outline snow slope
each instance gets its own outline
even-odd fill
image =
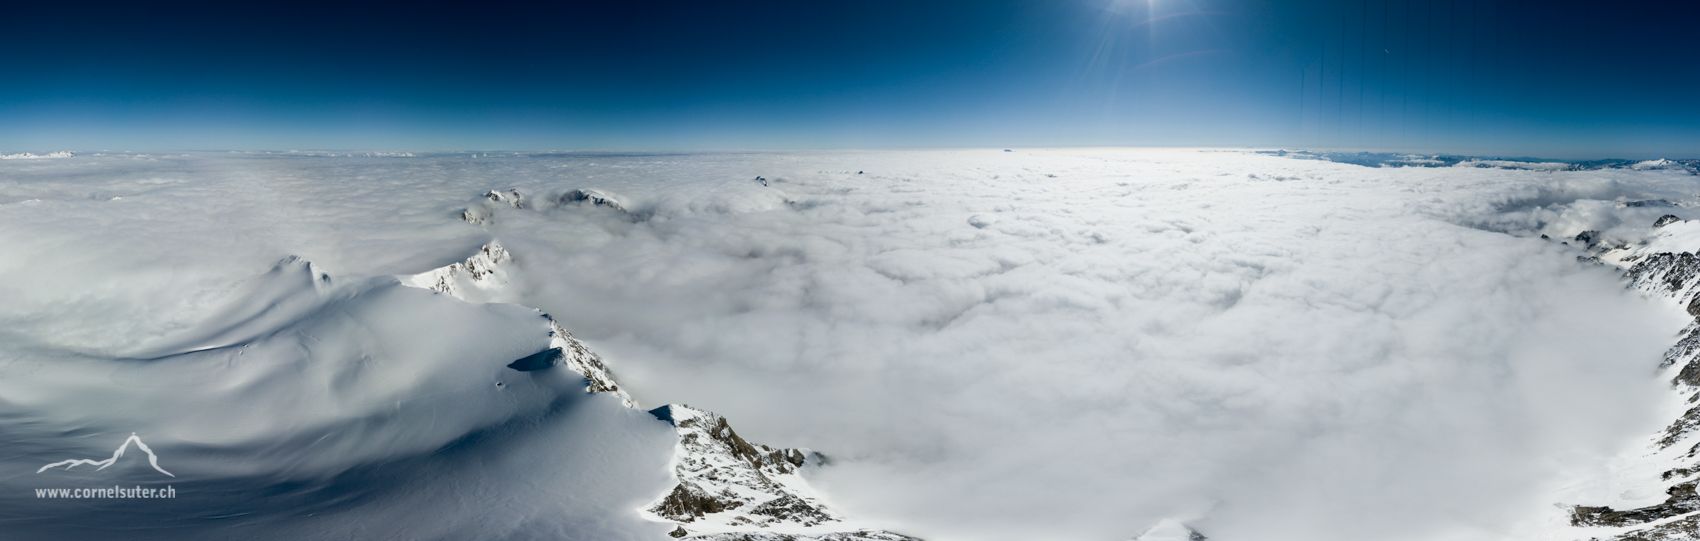
[[[806,450],[773,448],[750,443],[737,436],[723,416],[680,405],[665,405],[648,412],[673,427],[679,435],[670,468],[677,485],[641,511],[645,519],[672,524],[671,537],[710,540],[762,534],[779,541],[916,541],[910,537],[877,530],[869,525],[851,521],[827,508],[801,475],[801,469],[811,461],[818,466],[825,458]],[[480,302],[509,287],[513,256],[498,244],[488,244],[463,262],[402,279],[402,283],[450,295],[467,302]],[[560,366],[586,378],[585,392],[614,394],[628,409],[640,407],[619,385],[606,363],[552,319],[550,348],[509,365],[518,371],[538,371]],[[521,194],[510,190],[506,198],[488,197],[492,202],[514,201],[513,208],[523,208]]]
[[[194,324],[104,355],[12,356],[0,392],[6,396],[6,430],[17,451],[3,460],[8,537],[242,538],[272,539],[343,538],[377,530],[408,538],[504,538],[521,532],[564,531],[579,539],[644,539],[660,533],[624,509],[663,487],[667,430],[647,416],[622,408],[618,398],[572,393],[584,381],[574,373],[513,371],[505,365],[551,344],[551,322],[533,310],[511,305],[473,304],[404,286],[394,277],[335,277],[298,258],[286,258],[261,275],[236,284]],[[109,471],[25,471],[44,457],[90,455],[126,431],[144,436],[174,477],[114,475]],[[180,497],[141,508],[125,500],[82,500],[71,516],[100,512],[104,520],[69,519],[60,501],[30,498],[27,488],[133,483],[173,486]],[[462,513],[486,507],[476,518]]]
[[[1599,481],[1623,492],[1579,502],[1571,508],[1570,523],[1582,531],[1572,537],[1607,538],[1617,541],[1693,539],[1700,536],[1700,496],[1695,493],[1695,483],[1700,480],[1700,458],[1695,457],[1700,445],[1693,440],[1700,425],[1700,407],[1692,406],[1700,397],[1700,279],[1700,222],[1684,220],[1674,215],[1662,215],[1636,243],[1589,242],[1600,233],[1587,231],[1572,239],[1594,254],[1580,260],[1608,263],[1624,270],[1630,287],[1653,298],[1670,301],[1695,318],[1677,337],[1659,365],[1672,387],[1671,400],[1661,418],[1669,425],[1648,437],[1645,445],[1632,448],[1612,461],[1611,475]]]

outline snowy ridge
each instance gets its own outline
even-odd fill
[[[626,407],[635,409],[639,408],[638,403],[619,387],[612,374],[598,356],[575,338],[551,317],[550,324],[552,330],[551,346],[563,352],[562,363],[568,368],[582,375],[589,381],[587,392],[608,392],[617,395]]]
[[[648,520],[675,524],[672,537],[717,541],[920,541],[916,538],[887,532],[852,522],[828,510],[800,473],[805,466],[823,464],[824,457],[806,449],[781,449],[750,443],[737,435],[723,416],[682,405],[664,405],[649,412],[674,426],[679,438],[670,467],[678,484],[639,512]],[[404,285],[432,290],[472,303],[490,302],[509,282],[514,258],[500,245],[492,242],[464,261],[415,275],[398,277]],[[562,365],[587,379],[586,393],[607,392],[618,396],[627,408],[639,409],[639,404],[620,386],[605,362],[551,317],[551,348],[532,357],[542,356],[544,367],[518,366],[532,358],[523,359],[510,366],[521,371]],[[522,199],[516,190],[507,195],[494,190],[487,195],[491,201],[508,203],[519,209]]]
[[[517,189],[499,190],[492,190],[485,193],[483,199],[463,210],[459,219],[475,225],[485,225],[493,218],[497,210],[504,206],[516,209],[558,208],[573,205],[581,205],[606,208],[622,213],[630,213],[620,196],[604,190],[592,188],[575,188],[554,196],[540,198],[542,205],[533,205],[527,202],[527,196]]]
[[[1131,541],[1207,541],[1207,537],[1176,520],[1166,519],[1161,521]]]
[[[509,277],[505,264],[512,261],[512,257],[500,244],[492,243],[482,247],[479,252],[466,260],[416,275],[400,277],[404,284],[447,294],[466,301],[478,303],[489,302],[489,297],[493,292],[509,283]]]
[[[411,152],[399,151],[340,152],[290,150],[288,151],[251,151],[245,152],[231,151],[232,154],[241,153],[249,154],[278,155],[328,158],[351,157],[384,157],[388,158],[401,157],[418,157]]]
[[[1452,165],[1452,167],[1481,168],[1518,169],[1540,171],[1565,171],[1571,168],[1571,164],[1563,162],[1534,162],[1503,160],[1479,159],[1468,159]]]
[[[485,196],[488,200],[497,203],[504,203],[516,209],[524,208],[524,196],[516,189],[510,189],[507,193],[497,190],[493,190],[486,193]]]
[[[1684,165],[1679,162],[1667,159],[1653,159],[1634,163],[1629,167],[1635,170],[1675,169],[1682,169]]]
[[[1664,471],[1659,478],[1668,485],[1663,491],[1668,497],[1656,505],[1621,510],[1606,506],[1572,506],[1570,524],[1579,527],[1609,528],[1606,539],[1613,541],[1674,541],[1700,538],[1700,495],[1695,492],[1700,480],[1700,443],[1688,445],[1700,425],[1700,388],[1700,254],[1700,222],[1684,221],[1668,214],[1654,222],[1655,234],[1640,244],[1610,246],[1595,239],[1597,232],[1584,232],[1575,239],[1594,254],[1592,260],[1623,267],[1630,288],[1651,296],[1671,299],[1683,306],[1694,319],[1680,334],[1678,340],[1665,354],[1660,367],[1675,370],[1671,383],[1691,406],[1656,436],[1648,456]]]
[[[1659,159],[1638,161],[1621,159],[1610,159],[1573,162],[1542,160],[1531,158],[1497,158],[1439,154],[1426,155],[1379,152],[1346,152],[1291,150],[1268,150],[1255,153],[1296,159],[1324,161],[1359,165],[1367,167],[1417,167],[1482,168],[1549,172],[1624,169],[1637,171],[1660,170],[1678,170],[1700,175],[1700,160],[1686,159],[1681,160]]]
[[[475,225],[481,225],[487,223],[493,213],[495,204],[504,204],[516,209],[525,208],[523,195],[516,189],[511,189],[506,192],[498,190],[492,190],[485,193],[483,204],[469,207],[461,212],[460,219]]]
[[[577,202],[587,202],[592,205],[606,207],[617,211],[626,212],[625,206],[620,203],[618,196],[596,189],[581,188],[568,191],[557,199],[557,204],[564,205]]]
[[[0,154],[0,159],[38,159],[75,157],[74,153],[67,151],[58,151],[45,154],[22,153],[14,154]]]
[[[463,261],[416,275],[398,277],[404,285],[431,290],[446,294],[467,302],[479,303],[492,302],[493,296],[510,282],[508,267],[514,259],[500,244],[492,243],[480,248],[479,252]],[[550,351],[559,353],[548,360],[552,363],[561,364],[584,376],[590,382],[587,392],[612,392],[628,407],[637,408],[638,404],[618,386],[611,373],[596,354],[575,338],[552,318],[549,318],[551,333]]]

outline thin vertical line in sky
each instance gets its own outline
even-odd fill
[[[1479,65],[1480,41],[1480,6],[1473,2],[1468,4],[1470,11],[1465,20],[1469,27],[1466,33],[1469,38],[1469,45],[1466,54],[1466,67],[1469,72],[1464,80],[1465,102],[1468,108],[1464,126],[1466,140],[1472,153],[1479,148],[1479,134],[1477,133],[1478,87],[1480,75]]]
[[[1386,135],[1386,96],[1388,88],[1387,76],[1390,53],[1388,41],[1389,0],[1383,0],[1381,13],[1382,17],[1382,31],[1380,35],[1380,45],[1383,50],[1383,55],[1378,56],[1381,60],[1379,74],[1378,111],[1378,126],[1377,141],[1384,146]]]
[[[1425,25],[1427,29],[1424,35],[1423,75],[1422,80],[1429,82],[1434,81],[1435,35],[1434,18],[1435,0],[1426,0],[1425,5]],[[1423,84],[1420,97],[1421,106],[1417,116],[1418,127],[1416,136],[1419,141],[1427,140],[1432,127],[1432,84]]]
[[[1302,66],[1299,73],[1300,91],[1297,111],[1296,134],[1296,139],[1302,140],[1303,133],[1305,94],[1307,89],[1308,70],[1308,66]]]
[[[1419,116],[1422,127],[1420,140],[1427,140],[1429,144],[1443,138],[1444,126],[1443,114],[1436,109],[1437,95],[1445,92],[1439,83],[1442,79],[1445,67],[1444,47],[1447,45],[1441,37],[1441,24],[1439,14],[1440,0],[1429,0],[1427,8],[1428,30],[1425,36],[1425,68],[1423,102],[1423,110]]]
[[[1409,121],[1408,108],[1411,87],[1410,80],[1410,72],[1413,58],[1411,41],[1412,15],[1411,5],[1414,0],[1404,0],[1405,10],[1402,56],[1401,96],[1400,105],[1400,130],[1399,139],[1402,146],[1408,146]]]
[[[1445,115],[1445,134],[1449,140],[1456,140],[1458,111],[1456,106],[1458,81],[1460,77],[1455,73],[1447,73],[1447,85],[1449,89],[1444,97],[1449,101],[1444,107]],[[1457,0],[1448,0],[1447,45],[1447,56],[1446,69],[1456,72],[1457,67]]]
[[[1448,10],[1445,17],[1440,23],[1445,32],[1445,37],[1441,42],[1445,48],[1445,58],[1440,64],[1441,71],[1437,76],[1437,80],[1440,84],[1438,101],[1440,105],[1441,136],[1449,143],[1456,144],[1456,81],[1458,77],[1457,46],[1457,0],[1446,0]]]
[[[1348,24],[1348,18],[1342,13],[1340,29],[1340,66],[1337,84],[1336,123],[1336,133],[1334,145],[1337,149],[1343,143],[1344,137],[1343,133],[1344,93],[1344,74],[1347,69],[1346,48],[1346,32]]]
[[[1323,147],[1323,133],[1324,117],[1323,113],[1325,100],[1326,60],[1327,41],[1325,34],[1320,36],[1319,55],[1318,98],[1316,107],[1318,112],[1316,126],[1316,146]]]
[[[1357,133],[1357,147],[1363,147],[1365,138],[1363,132],[1364,118],[1364,98],[1367,79],[1367,20],[1368,0],[1362,0],[1360,14],[1360,45],[1359,49],[1360,63],[1360,72],[1358,80],[1359,91],[1357,120],[1358,124]]]
[[[1499,80],[1501,76],[1499,69],[1499,56],[1501,48],[1498,29],[1499,1],[1495,0],[1490,4],[1489,29],[1491,34],[1491,47],[1489,52],[1488,65],[1489,69],[1488,78],[1487,99],[1492,100],[1492,105],[1497,106],[1501,104]],[[1493,115],[1494,119],[1500,115]]]

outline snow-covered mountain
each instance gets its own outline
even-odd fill
[[[1600,530],[1599,538],[1615,541],[1671,541],[1700,539],[1700,495],[1695,492],[1700,478],[1700,418],[1700,378],[1700,221],[1685,221],[1671,214],[1654,220],[1652,237],[1638,243],[1613,245],[1599,242],[1599,231],[1584,231],[1572,240],[1595,254],[1585,259],[1609,263],[1624,269],[1630,287],[1650,296],[1667,300],[1683,307],[1694,319],[1679,335],[1659,366],[1670,379],[1671,388],[1690,404],[1657,435],[1639,460],[1641,469],[1658,469],[1658,485],[1644,487],[1643,493],[1664,493],[1665,499],[1655,504],[1635,507],[1580,504],[1571,508],[1572,525]]]
[[[647,412],[672,426],[678,435],[670,468],[678,484],[641,511],[647,519],[674,525],[670,537],[718,541],[747,540],[770,541],[920,541],[912,537],[883,531],[859,521],[850,520],[826,506],[801,473],[805,467],[820,467],[826,458],[806,449],[778,449],[751,443],[738,436],[724,417],[683,405],[667,404]],[[509,267],[515,259],[501,244],[486,244],[469,259],[417,275],[400,277],[403,284],[437,291],[468,302],[484,302],[505,287],[511,287]],[[551,348],[516,361],[510,368],[528,372],[560,366],[586,378],[585,392],[614,394],[627,408],[641,408],[622,388],[602,359],[550,317]],[[489,191],[491,201],[513,203],[512,208],[523,208],[518,190],[506,193]]]
[[[1675,160],[1669,159],[1638,160],[1613,159],[1572,162],[1545,160],[1530,158],[1492,158],[1439,154],[1407,154],[1376,152],[1339,152],[1290,150],[1260,151],[1266,154],[1299,159],[1316,160],[1359,165],[1370,167],[1437,167],[1486,168],[1551,172],[1626,169],[1639,171],[1658,170],[1680,171],[1700,175],[1700,160],[1692,159]]]

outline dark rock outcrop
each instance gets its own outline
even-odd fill
[[[679,484],[651,510],[658,515],[681,522],[691,522],[707,514],[719,513],[742,506],[744,502],[737,500],[735,496],[729,497],[725,494],[711,494],[698,485],[687,481]]]
[[[740,436],[722,416],[681,405],[669,405],[650,410],[652,415],[673,425],[681,436],[674,470],[679,482],[669,494],[648,508],[649,512],[669,520],[702,524],[711,530],[767,528],[781,526],[820,531],[791,537],[758,538],[807,540],[816,539],[913,539],[896,534],[867,530],[834,530],[843,521],[813,496],[798,474],[803,465],[823,463],[823,457],[807,450],[774,448],[749,442]],[[691,539],[742,539],[701,535]]]
[[[621,212],[627,211],[616,196],[596,189],[581,188],[571,190],[563,194],[556,200],[561,205],[584,202],[596,206],[606,207]]]
[[[1657,295],[1677,297],[1678,301],[1686,301],[1688,294],[1687,289],[1695,283],[1694,278],[1700,275],[1700,258],[1690,253],[1667,253],[1652,254],[1642,259],[1627,271],[1626,276],[1634,287]]]
[[[1607,507],[1576,506],[1571,509],[1571,524],[1575,526],[1597,526],[1620,527],[1637,525],[1700,510],[1700,496],[1695,491],[1696,483],[1691,481],[1667,489],[1668,499],[1659,505],[1620,511]]]
[[[500,203],[505,203],[513,208],[520,209],[525,208],[523,195],[516,189],[511,189],[504,193],[498,190],[493,190],[486,193],[485,197],[493,202]]]
[[[507,365],[508,368],[518,371],[524,372],[542,370],[555,367],[564,356],[561,348],[555,347],[519,359]]]
[[[802,523],[806,526],[813,526],[820,523],[835,520],[817,507],[793,495],[785,494],[779,497],[760,504],[749,512],[753,515],[763,515],[785,521],[798,522]]]
[[[1587,230],[1576,235],[1573,239],[1585,247],[1592,245],[1600,240],[1601,231],[1595,230]]]

